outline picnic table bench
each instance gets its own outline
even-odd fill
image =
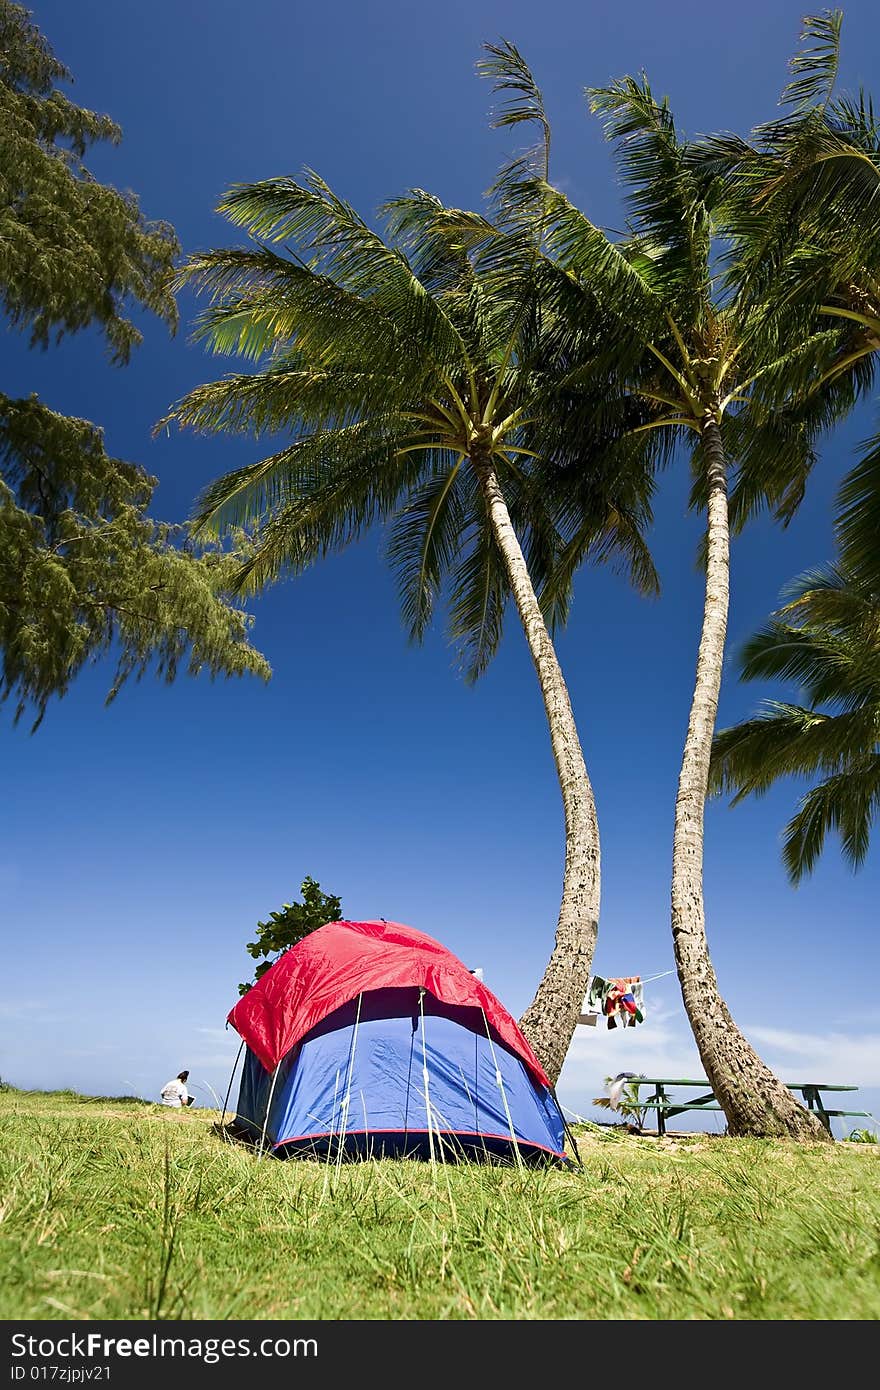
[[[665,1135],[667,1118],[689,1111],[708,1112],[721,1110],[706,1079],[682,1079],[641,1077],[633,1077],[628,1084],[634,1088],[638,1096],[638,1087],[653,1086],[655,1092],[646,1100],[638,1100],[639,1109],[656,1110],[658,1134]],[[831,1133],[831,1119],[835,1117],[849,1117],[870,1118],[869,1112],[827,1108],[822,1093],[853,1092],[858,1090],[858,1086],[823,1083],[784,1083],[793,1091],[800,1092],[807,1109],[817,1114],[825,1128]],[[691,1099],[671,1098],[667,1091],[668,1087],[698,1088],[707,1092]]]

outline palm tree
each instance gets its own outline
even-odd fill
[[[200,430],[287,434],[290,440],[268,456],[213,483],[201,498],[197,526],[218,536],[231,527],[257,527],[255,554],[241,575],[242,587],[253,591],[350,543],[374,523],[390,523],[388,553],[399,577],[403,617],[414,640],[427,632],[439,597],[448,596],[452,637],[462,646],[467,676],[479,677],[499,644],[506,601],[512,595],[540,683],[565,811],[565,867],[555,946],[523,1027],[554,1082],[570,1044],[591,967],[599,915],[600,853],[595,805],[568,694],[536,590],[570,544],[598,558],[619,557],[641,590],[656,589],[656,576],[641,534],[650,514],[651,476],[607,454],[587,476],[574,522],[563,503],[535,487],[534,463],[549,448],[560,460],[584,448],[578,431],[595,415],[598,395],[613,395],[613,382],[559,386],[575,355],[595,352],[597,346],[542,305],[535,273],[544,227],[511,226],[499,233],[485,217],[448,208],[418,189],[384,207],[386,237],[375,232],[313,172],[300,181],[281,177],[233,188],[219,207],[231,222],[251,233],[256,245],[193,256],[183,277],[213,299],[196,331],[217,352],[236,353],[258,364],[255,370],[198,387],[174,407],[169,417]],[[515,48],[490,49],[486,69],[506,98],[498,123],[539,120],[543,138],[527,160],[532,173],[546,179],[550,131],[524,80]],[[509,254],[509,273],[484,262],[484,248],[502,240]],[[551,618],[564,616],[565,595],[548,602]]]
[[[827,1136],[759,1057],[736,1026],[718,988],[706,938],[702,875],[705,799],[722,670],[728,609],[730,523],[739,528],[762,505],[786,520],[797,508],[814,456],[812,439],[839,406],[831,389],[804,403],[802,384],[827,369],[838,347],[840,332],[824,325],[805,333],[798,314],[788,322],[781,305],[770,315],[732,257],[724,266],[717,216],[724,211],[722,181],[708,176],[677,132],[668,102],[656,100],[644,75],[590,91],[590,102],[617,146],[631,214],[630,235],[613,241],[562,194],[526,171],[514,181],[509,195],[515,207],[540,199],[546,223],[540,272],[543,299],[559,315],[587,326],[602,316],[609,354],[605,363],[596,358],[586,369],[617,368],[625,382],[624,403],[639,402],[650,414],[634,426],[623,424],[621,436],[665,435],[669,448],[690,439],[694,502],[706,515],[704,610],[694,689],[676,798],[672,875],[672,929],[676,964],[684,1002],[705,1069],[734,1134],[788,1135],[818,1140]]]
[[[863,864],[868,848],[872,823],[880,813],[880,595],[862,579],[835,569],[806,575],[794,585],[788,602],[745,647],[741,659],[742,679],[795,680],[807,696],[806,705],[770,702],[753,718],[719,733],[714,743],[711,782],[713,792],[734,791],[734,804],[750,794],[760,795],[781,778],[791,776],[817,778],[786,827],[783,856],[791,881],[797,883],[814,869],[830,830],[838,831],[844,856],[855,869]]]
[[[758,128],[750,142],[729,135],[704,142],[697,155],[705,171],[725,181],[729,228],[737,241],[737,255],[755,292],[784,307],[788,319],[800,314],[803,333],[813,333],[818,318],[839,328],[837,354],[804,388],[814,392],[834,382],[841,397],[848,384],[852,403],[872,385],[880,337],[880,240],[876,233],[880,204],[880,129],[870,96],[861,90],[856,98],[837,93],[843,12],[836,10],[805,18],[800,49],[791,62],[793,78],[782,95],[783,117]],[[843,482],[838,499],[837,536],[843,566],[876,587],[880,581],[880,552],[875,541],[880,527],[880,434],[866,442],[862,457]]]

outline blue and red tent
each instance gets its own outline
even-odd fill
[[[546,1075],[517,1024],[489,989],[438,941],[408,926],[382,921],[330,923],[313,932],[278,959],[227,1016],[247,1046],[236,1120],[278,1154],[455,1157],[462,1155],[531,1161],[563,1159],[564,1123]]]

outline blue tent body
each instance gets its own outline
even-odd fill
[[[265,1125],[266,1143],[278,1157],[287,1154],[410,1157],[472,1157],[531,1162],[563,1160],[564,1126],[560,1110],[550,1091],[533,1076],[516,1053],[490,1032],[482,1009],[446,1004],[422,988],[381,988],[363,993],[329,1013],[281,1058],[274,1078],[248,1046],[238,1101],[237,1122],[259,1141]]]

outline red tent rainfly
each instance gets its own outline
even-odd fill
[[[308,935],[292,950],[285,952],[228,1014],[229,1021],[269,1073],[306,1034],[338,1008],[366,992],[380,989],[419,986],[447,1005],[482,1009],[492,1034],[518,1056],[539,1083],[550,1090],[550,1081],[516,1022],[499,1001],[452,953],[432,938],[407,925],[379,920],[358,922],[344,921],[329,923]]]

